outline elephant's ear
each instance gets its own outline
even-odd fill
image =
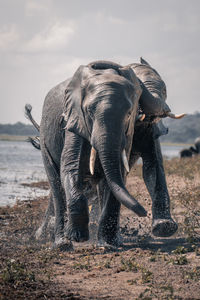
[[[161,119],[158,123],[153,123],[153,138],[156,139],[163,135],[169,134],[168,133],[168,128],[165,127]]]
[[[85,96],[85,82],[89,75],[90,71],[88,67],[86,66],[80,66],[76,72],[75,73],[68,85],[65,91],[64,104],[64,112],[66,124],[66,129],[87,139],[89,139],[90,135],[86,124],[82,109],[82,102]]]
[[[134,96],[135,99],[136,97],[138,101],[141,95],[142,91],[139,80],[138,79],[132,68],[130,66],[126,66],[118,69],[119,74],[127,79],[132,85],[134,89],[134,94],[131,96]]]
[[[149,63],[141,57],[140,56],[140,60],[141,64],[147,65],[147,66],[151,67]]]

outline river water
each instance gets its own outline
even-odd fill
[[[38,188],[25,187],[21,184],[45,180],[46,178],[41,156],[41,152],[33,147],[30,143],[25,142],[9,141],[0,141],[0,206],[12,205],[18,200],[30,200],[40,196],[47,195],[49,192]],[[170,159],[170,158],[174,157],[179,156],[179,152],[184,146],[166,146],[162,146],[163,155]]]
[[[46,195],[47,191],[36,188],[25,187],[21,184],[34,182],[47,179],[46,177],[42,162],[41,152],[33,147],[30,143],[24,142],[0,141],[0,206],[10,205],[14,204],[18,200],[28,200],[42,195]]]

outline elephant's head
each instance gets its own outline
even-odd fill
[[[108,62],[99,61],[92,63],[87,66],[80,66],[74,75],[66,90],[64,102],[64,111],[66,123],[66,129],[90,141],[91,147],[90,169],[93,174],[94,160],[97,152],[106,178],[106,179],[111,190],[115,197],[123,204],[132,210],[140,216],[145,216],[147,211],[131,196],[125,187],[123,179],[123,174],[124,170],[122,162],[124,162],[126,168],[128,168],[127,163],[127,156],[125,153],[129,154],[131,148],[136,114],[138,109],[138,102],[142,91],[138,80],[133,71],[130,67],[121,67],[120,65]]]
[[[152,68],[148,62],[141,58],[140,60],[141,64],[132,64],[128,66],[133,69],[141,84],[142,92],[139,103],[140,103],[140,107],[141,111],[147,118],[154,119],[161,117],[165,117],[169,116],[169,117],[178,119],[183,117],[186,114],[178,115],[174,115],[171,111],[169,107],[165,102],[167,97],[166,86],[164,82],[161,77],[156,70]]]

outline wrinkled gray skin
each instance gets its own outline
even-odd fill
[[[197,139],[196,137],[194,144],[194,148],[192,145],[188,150],[187,148],[180,151],[180,156],[181,158],[188,157],[192,157],[193,155],[200,154],[200,137],[198,137]]]
[[[124,168],[121,158],[121,152],[125,149],[131,168],[140,156],[143,161],[143,178],[152,199],[152,231],[155,236],[166,237],[170,236],[176,232],[178,226],[172,219],[170,213],[170,201],[166,183],[161,152],[158,136],[168,133],[158,118],[165,117],[170,110],[165,102],[166,96],[166,87],[158,73],[145,61],[141,58],[141,64],[132,64],[124,68],[116,64],[108,62],[96,62],[79,68],[72,79],[63,82],[51,90],[46,97],[43,108],[42,119],[40,127],[40,143],[44,164],[50,185],[51,195],[46,215],[46,219],[37,232],[38,238],[45,232],[48,216],[55,210],[55,233],[54,247],[61,247],[67,243],[65,238],[79,242],[89,240],[88,225],[89,221],[88,202],[83,192],[85,187],[88,183],[85,179],[90,180],[90,184],[97,184],[98,195],[102,210],[99,222],[98,239],[101,244],[118,245],[119,241],[118,235],[120,206],[123,204],[139,216],[146,216],[146,211],[128,192],[124,184],[127,173]],[[89,174],[89,159],[92,146],[97,152],[94,175]],[[136,116],[144,112],[146,116],[143,122],[139,121]],[[64,228],[64,213],[67,206],[68,222]]]

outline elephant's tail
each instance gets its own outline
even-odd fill
[[[33,137],[28,137],[26,141],[31,143],[36,149],[41,150],[40,144],[40,140],[39,136],[34,137],[32,138]]]
[[[31,113],[32,110],[32,106],[30,104],[26,104],[25,107],[25,116],[33,125],[37,130],[39,132],[40,132],[40,128],[39,124],[35,121]],[[30,142],[35,148],[39,150],[41,149],[40,144],[40,140],[39,136],[35,136],[37,137],[28,137],[27,142]]]
[[[30,104],[26,104],[25,107],[25,116],[33,125],[38,131],[38,132],[40,131],[40,127],[38,123],[36,122],[32,116],[31,112],[32,110],[32,106]]]

